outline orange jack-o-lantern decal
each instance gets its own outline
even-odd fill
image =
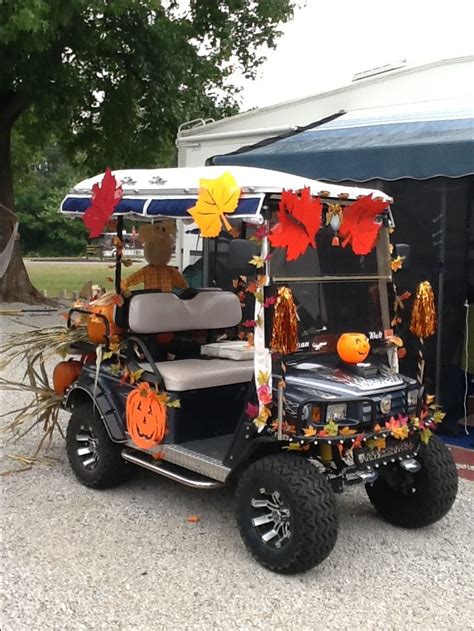
[[[127,429],[131,439],[137,447],[144,449],[149,449],[162,442],[166,429],[166,405],[155,391],[151,389],[149,383],[143,383],[130,392],[127,398],[126,409],[126,415]]]
[[[370,352],[370,346],[369,341],[365,335],[361,333],[343,333],[340,337],[337,343],[337,351],[340,358],[345,362],[352,364],[356,364],[365,360]]]

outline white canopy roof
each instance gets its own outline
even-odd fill
[[[374,197],[381,197],[391,202],[391,198],[382,192],[377,190],[331,184],[277,171],[258,168],[237,166],[204,166],[196,167],[157,169],[132,169],[112,171],[114,175],[121,184],[124,194],[113,215],[131,215],[145,219],[162,217],[179,218],[189,218],[188,209],[194,205],[198,195],[201,179],[214,179],[226,172],[230,172],[236,180],[242,191],[239,205],[232,217],[250,218],[258,216],[265,194],[279,194],[284,190],[299,190],[308,186],[315,197],[322,193],[327,197],[336,199],[344,194],[349,200],[372,193]],[[70,191],[61,204],[60,212],[69,215],[82,215],[90,205],[91,195],[93,185],[101,182],[104,174],[100,174],[80,182]]]

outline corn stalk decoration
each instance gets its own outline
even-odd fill
[[[13,439],[17,440],[23,437],[38,425],[42,426],[44,432],[32,456],[34,461],[43,446],[50,447],[55,429],[64,437],[58,421],[63,395],[55,393],[50,384],[45,363],[57,354],[64,358],[70,351],[71,345],[88,339],[85,328],[67,328],[62,326],[48,328],[36,329],[32,331],[10,334],[7,341],[0,345],[0,370],[5,370],[19,364],[26,364],[26,369],[22,381],[14,381],[6,377],[0,377],[0,390],[5,390],[33,394],[32,399],[26,404],[2,414],[0,418],[15,415],[13,419],[2,430],[11,434]]]

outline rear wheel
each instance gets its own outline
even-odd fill
[[[76,476],[83,485],[98,489],[110,488],[119,484],[128,477],[131,467],[121,457],[121,446],[111,440],[102,421],[91,404],[83,404],[74,409],[67,428],[66,439],[66,444],[69,462]]]
[[[431,436],[427,445],[420,446],[418,459],[421,465],[420,471],[413,473],[407,472],[397,465],[384,467],[379,478],[372,485],[366,485],[367,493],[371,502],[379,514],[390,523],[407,528],[420,528],[434,523],[447,514],[453,504],[456,497],[458,486],[458,478],[456,466],[450,452],[444,443],[436,436]]]
[[[274,571],[287,574],[293,574],[306,571],[321,563],[331,553],[337,538],[338,522],[335,496],[328,482],[307,459],[291,454],[279,454],[263,458],[252,464],[242,475],[237,490],[238,523],[241,535],[247,547],[255,558],[263,565]]]

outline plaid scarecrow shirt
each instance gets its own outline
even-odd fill
[[[123,281],[122,285],[126,289],[131,286],[134,286],[143,283],[145,289],[160,289],[164,292],[170,292],[176,288],[187,288],[188,286],[186,282],[179,270],[173,267],[166,265],[153,265],[149,264],[133,274]]]

